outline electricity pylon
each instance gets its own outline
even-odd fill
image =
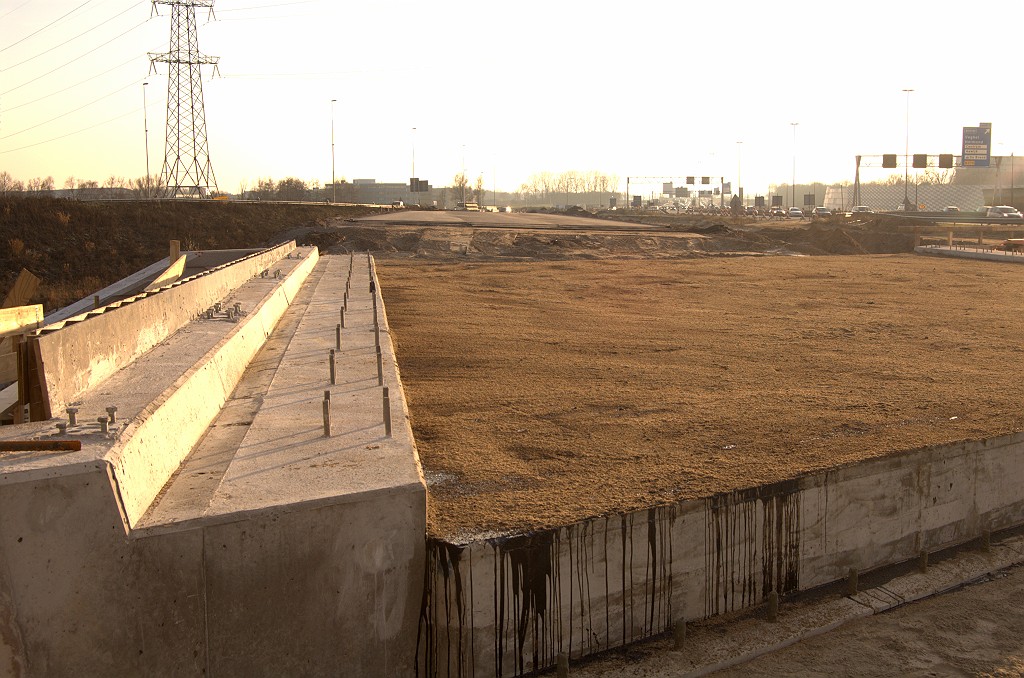
[[[208,7],[212,17],[214,0],[152,0],[153,12],[157,14],[157,4],[170,5],[172,9],[169,52],[156,54],[150,52],[151,72],[155,72],[157,62],[169,63],[166,127],[165,158],[162,173],[170,197],[208,197],[209,193],[218,189],[209,158],[201,73],[201,65],[213,65],[216,75],[219,58],[204,55],[199,52],[195,12],[195,7]]]

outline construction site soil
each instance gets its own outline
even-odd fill
[[[526,531],[762,484],[920,447],[1022,430],[1019,365],[1024,321],[1012,301],[1024,294],[1023,270],[1017,266],[906,255],[838,257],[766,257],[530,262],[452,262],[395,256],[380,260],[380,277],[429,490],[429,528],[431,535],[460,542],[481,535]]]
[[[182,203],[95,203],[39,198],[0,199],[0,269],[6,289],[22,266],[44,278],[38,297],[48,312],[166,256],[167,239],[180,239],[183,249],[254,247],[293,238],[327,252],[368,251],[377,253],[382,286],[428,487],[430,535],[459,541],[485,534],[520,532],[746,487],[927,445],[989,436],[1024,429],[1019,403],[1021,317],[1013,303],[1024,291],[1018,266],[911,256],[915,230],[888,222],[754,222],[677,217],[644,218],[641,232],[624,232],[595,221],[594,229],[368,225],[353,219],[380,211],[372,208],[306,205]]]

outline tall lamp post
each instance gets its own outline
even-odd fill
[[[146,100],[146,87],[149,82],[143,82],[144,116],[145,149],[146,161],[146,179],[145,183],[146,191],[146,198],[150,198],[150,185],[151,179],[148,146],[148,114]]]
[[[737,194],[741,200],[741,206],[744,206],[744,199],[742,187],[741,174],[742,146],[743,141],[737,141],[737,161],[738,165],[737,176]]]
[[[411,167],[412,171],[411,176],[412,178],[416,178],[415,165],[415,143],[416,127],[412,127],[412,165]]]
[[[793,152],[792,173],[791,196],[791,207],[796,206],[795,199],[795,190],[796,152],[796,129],[800,122],[792,122],[791,124],[793,132]]]
[[[909,185],[909,103],[910,93],[914,91],[913,89],[904,89],[902,90],[906,95],[906,117],[905,148],[905,180],[904,185],[905,189],[904,204],[905,211],[909,205],[908,191]]]
[[[334,111],[336,99],[331,99],[331,145],[332,167],[332,203],[336,203],[336,190],[335,167],[335,140],[334,117]]]

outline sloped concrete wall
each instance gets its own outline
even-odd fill
[[[846,577],[851,567],[863,571],[916,557],[922,550],[933,550],[975,539],[983,529],[1000,529],[1024,522],[1024,434],[913,451],[784,482],[619,516],[603,517],[535,534],[457,545],[434,541],[427,545],[427,583],[417,645],[418,673],[422,676],[515,676],[554,665],[558,652],[577,658],[666,632],[676,620],[699,619],[760,605],[771,591],[782,593],[808,589]]]
[[[165,289],[50,332],[43,330],[38,339],[51,413],[58,412],[84,392],[98,384],[160,342],[225,296],[228,292],[266,268],[296,248],[293,241],[246,258],[242,261],[172,285]]]

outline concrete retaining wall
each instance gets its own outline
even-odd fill
[[[100,464],[76,474],[0,485],[0,677],[150,676],[371,676],[412,675],[416,611],[422,585],[424,504],[422,492],[363,494],[329,505],[302,505],[255,512],[223,522],[180,531],[135,537],[125,536],[108,466]]]
[[[1024,522],[1024,434],[918,450],[775,484],[623,515],[603,517],[536,534],[456,545],[439,542],[428,543],[427,580],[417,646],[418,676],[511,676],[554,665],[558,652],[577,658],[668,631],[675,620],[692,620],[757,606],[772,591],[783,593],[808,589],[846,577],[851,567],[862,571],[913,558],[923,550],[933,550],[976,538],[983,529],[999,529]]]
[[[237,263],[220,267],[194,277],[177,282],[157,292],[141,295],[130,302],[75,322],[70,321],[57,331],[40,330],[38,341],[45,377],[45,384],[51,412],[58,412],[82,394],[137,358],[221,299],[231,290],[295,249],[295,242],[290,242],[242,259]]]
[[[127,523],[135,526],[169,478],[185,458],[219,412],[252,359],[263,345],[318,261],[318,251],[314,248],[301,264],[291,271],[285,281],[226,337],[161,395],[127,426],[121,437],[123,442],[107,453],[119,486]]]

